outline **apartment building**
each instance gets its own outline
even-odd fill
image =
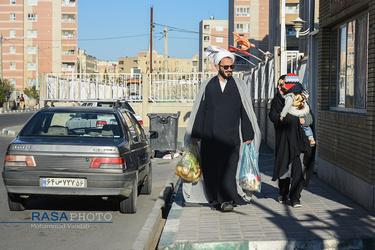
[[[229,0],[228,31],[228,41],[230,45],[237,47],[233,34],[234,31],[241,36],[248,38],[250,42],[256,46],[257,48],[251,47],[247,52],[261,59],[265,59],[264,54],[257,49],[258,48],[265,52],[269,50],[268,46],[269,26],[269,18],[270,0]],[[259,60],[252,56],[240,55],[246,59],[238,58],[236,61],[236,66],[235,70],[247,70],[260,62]]]
[[[40,74],[51,73],[69,73],[76,72],[77,52],[77,5],[76,0],[5,0],[0,3],[0,29],[2,45],[1,68],[1,75],[3,79],[7,79],[15,88],[17,92],[23,92],[24,88],[35,85]]]
[[[169,57],[165,60],[164,56],[159,54],[154,49],[153,54],[153,63],[152,67],[153,69],[153,73],[164,72],[178,72],[182,73],[197,72],[199,63],[198,62],[199,55],[195,55],[192,59],[185,59],[173,58]],[[139,51],[137,57],[125,57],[119,58],[118,64],[119,66],[119,73],[137,73],[135,72],[144,73],[150,73],[150,60],[149,51]],[[167,68],[164,66],[167,60]]]
[[[299,0],[285,0],[285,19],[286,41],[286,50],[299,50],[298,38],[296,38],[296,32],[293,26],[293,22],[292,21],[296,19],[299,15],[300,5]],[[275,46],[280,46],[281,32],[281,9],[282,0],[274,0],[274,4],[270,6],[270,18],[269,43],[269,48],[271,49]],[[274,52],[270,51],[272,53]]]
[[[78,49],[77,60],[77,73],[88,74],[92,73],[96,73],[98,72],[97,67],[97,61],[96,57],[86,54],[86,50]]]
[[[122,73],[120,72],[119,71],[118,62],[104,61],[97,61],[97,71],[94,73],[101,73],[99,74],[110,73]]]
[[[212,45],[213,46],[218,46],[227,50],[229,46],[228,43],[228,20],[215,20],[212,15],[211,18],[207,20],[202,20],[199,25],[199,72],[213,72],[217,71],[213,63],[213,60],[209,57],[205,57],[204,53],[208,46]]]

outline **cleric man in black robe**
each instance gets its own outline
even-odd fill
[[[225,51],[219,53],[215,60],[215,64],[218,71],[218,75],[210,80],[206,86],[205,91],[199,106],[192,129],[191,137],[193,144],[201,140],[201,150],[200,154],[204,179],[204,185],[207,197],[209,202],[214,204],[213,209],[219,209],[223,212],[233,211],[233,202],[239,198],[237,190],[236,175],[240,153],[240,149],[241,143],[250,144],[254,138],[254,132],[252,124],[245,110],[237,84],[232,76],[232,72],[234,67],[234,57],[232,53]],[[245,83],[237,78],[236,81],[241,81]]]
[[[274,125],[276,134],[275,155],[275,164],[272,181],[278,180],[279,190],[278,202],[286,204],[288,200],[288,196],[293,207],[302,207],[300,200],[303,187],[308,185],[310,178],[312,174],[315,160],[315,151],[316,147],[312,148],[301,126],[310,126],[314,132],[313,123],[313,117],[311,112],[306,118],[300,118],[287,113],[284,119],[280,122],[280,114],[285,104],[285,100],[282,96],[282,89],[284,82],[285,75],[278,80],[278,91],[271,102],[271,108],[268,116]]]

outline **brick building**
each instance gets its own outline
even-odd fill
[[[321,0],[320,4],[319,25],[319,43],[318,110],[317,114],[318,122],[318,160],[317,168],[319,177],[343,193],[369,210],[375,210],[375,105],[375,77],[373,73],[375,53],[375,48],[373,28],[375,24],[375,1],[365,0]]]

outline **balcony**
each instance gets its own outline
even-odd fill
[[[75,31],[62,31],[62,33],[61,38],[64,39],[75,39]]]
[[[75,7],[76,5],[76,1],[74,0],[62,0],[62,7]]]

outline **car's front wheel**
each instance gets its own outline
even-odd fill
[[[13,194],[8,193],[8,203],[10,211],[21,211],[25,210],[26,204],[27,203],[18,196]]]
[[[130,195],[130,196],[125,199],[120,201],[119,205],[119,209],[121,213],[136,213],[137,208],[136,207],[137,203],[138,189],[138,174],[136,178],[134,181],[133,189]]]

